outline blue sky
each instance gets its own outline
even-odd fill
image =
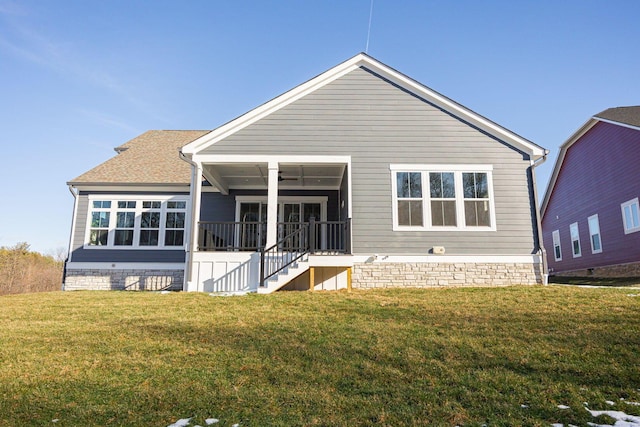
[[[295,1],[90,1],[0,0],[0,183],[0,247],[26,241],[35,250],[46,253],[67,246],[73,201],[65,183],[114,155],[113,148],[150,129],[212,129],[366,49],[371,0]],[[550,160],[538,170],[539,192],[544,192],[559,146],[592,115],[609,107],[640,104],[640,57],[638,53],[640,0],[441,1],[374,0],[368,54],[528,139],[551,150]]]

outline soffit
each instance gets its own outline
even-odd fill
[[[279,177],[278,188],[283,189],[299,189],[340,188],[345,168],[345,164],[279,164]],[[240,189],[266,189],[268,185],[268,165],[264,163],[235,163],[231,164],[208,164],[204,165],[205,177],[208,172],[221,177],[229,188]]]

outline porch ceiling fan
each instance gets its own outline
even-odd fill
[[[298,178],[296,177],[283,177],[282,175],[282,171],[278,171],[278,180],[279,182],[283,181],[292,180],[298,180]]]

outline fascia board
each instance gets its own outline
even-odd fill
[[[588,120],[562,144],[554,165],[551,177],[548,183],[540,209],[541,218],[544,218],[548,203],[554,188],[565,158],[567,150],[591,129],[600,119],[596,117],[593,117]]]
[[[364,67],[403,88],[425,99],[441,108],[491,134],[512,144],[535,158],[541,157],[546,154],[546,150],[487,119],[388,66],[365,54],[361,53],[317,76],[220,127],[188,144],[181,149],[184,154],[192,155],[213,144],[225,138],[268,115],[360,67]]]
[[[189,193],[190,189],[190,184],[142,184],[132,183],[128,184],[118,183],[68,183],[68,184],[79,191],[86,192],[103,192],[107,191],[118,192],[153,192],[157,193],[161,192],[180,193]]]
[[[639,130],[640,132],[640,127],[617,121],[606,119],[599,117],[595,116],[594,119],[607,123],[623,127],[628,128],[635,130]]]

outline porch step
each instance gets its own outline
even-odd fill
[[[274,292],[280,289],[305,272],[310,269],[308,256],[307,257],[297,261],[286,269],[266,281],[266,286],[258,286],[257,292],[261,294],[266,294]]]

